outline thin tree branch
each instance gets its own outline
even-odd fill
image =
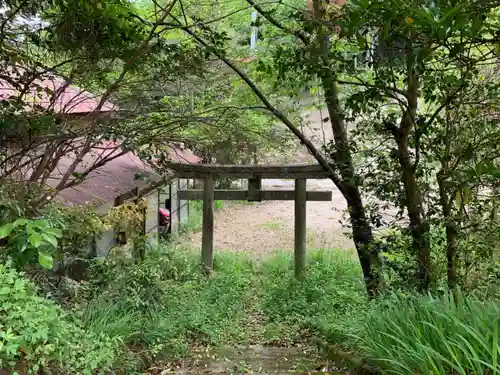
[[[376,88],[384,91],[389,93],[392,92],[399,94],[403,96],[407,99],[409,94],[405,91],[394,87],[381,86],[376,84],[370,84],[362,81],[358,82],[339,80],[335,80],[340,84],[358,86],[365,87]]]
[[[288,128],[306,147],[311,154],[325,170],[329,172],[332,180],[341,191],[345,193],[340,179],[326,159],[314,145],[310,140],[306,138],[299,128],[292,123],[282,111],[273,106],[263,93],[249,77],[240,69],[228,59],[219,51],[211,46],[204,40],[198,36],[195,32],[188,28],[183,27],[179,20],[173,16],[171,16],[179,25],[179,27],[196,40],[200,44],[209,50],[222,61],[238,75],[248,86],[273,115],[285,124]]]
[[[253,0],[246,0],[253,8],[267,20],[276,27],[287,33],[295,36],[301,40],[305,45],[309,45],[310,41],[307,35],[300,30],[294,31],[296,30],[291,30],[274,18],[270,13],[266,11],[261,7]]]

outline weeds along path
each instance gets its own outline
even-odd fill
[[[216,215],[214,230],[214,244],[216,249],[229,251],[246,252],[257,258],[268,255],[278,249],[283,250],[293,250],[294,242],[294,201],[266,201],[255,203],[224,202],[224,206]],[[345,230],[339,222],[342,218],[345,207],[345,200],[330,180],[308,180],[307,185],[308,190],[331,190],[333,194],[332,202],[307,202],[307,240],[309,248],[331,248],[352,249],[354,246],[351,240],[345,236]],[[294,180],[263,180],[263,189],[293,189]],[[189,240],[195,248],[201,243],[201,233],[197,232],[190,236]]]

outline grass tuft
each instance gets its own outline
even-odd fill
[[[452,294],[437,298],[430,296],[407,298],[395,297],[375,309],[368,317],[358,338],[360,347],[363,353],[374,361],[385,373],[398,375],[407,374],[465,375],[480,374],[500,374],[500,304],[496,302],[482,302],[459,294],[454,298]]]

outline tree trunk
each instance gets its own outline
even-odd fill
[[[403,180],[406,196],[408,213],[410,224],[410,231],[412,238],[412,250],[416,257],[418,265],[417,278],[418,289],[423,292],[429,289],[430,284],[431,266],[430,242],[429,238],[430,228],[429,224],[423,219],[422,198],[417,182],[413,165],[411,162],[406,141],[398,142],[400,164],[402,168]]]
[[[375,297],[378,293],[380,282],[380,276],[379,271],[380,265],[380,261],[378,253],[378,249],[373,243],[373,235],[371,227],[366,215],[359,190],[358,186],[349,186],[344,188],[347,192],[344,196],[347,202],[350,217],[350,221],[352,226],[353,238],[362,269],[364,278],[368,293],[371,297]]]
[[[422,196],[417,182],[416,171],[418,161],[412,162],[410,155],[408,142],[411,132],[415,127],[415,121],[417,114],[419,91],[419,80],[416,71],[416,63],[413,53],[413,45],[409,40],[407,62],[407,98],[408,104],[404,112],[402,120],[399,128],[394,125],[389,126],[397,144],[399,161],[402,169],[402,177],[406,195],[406,203],[410,224],[410,230],[412,238],[412,250],[416,258],[418,265],[418,270],[416,275],[418,288],[422,292],[428,290],[430,285],[431,265],[430,242],[429,238],[430,230],[430,225],[424,218]]]
[[[457,241],[458,231],[451,215],[451,204],[445,188],[445,180],[443,171],[438,173],[437,180],[439,188],[440,202],[445,222],[446,240],[447,272],[447,280],[449,289],[454,290],[457,285]]]
[[[458,280],[457,277],[457,237],[458,233],[454,224],[449,222],[446,226],[447,252],[447,270],[448,286],[450,290],[454,290],[456,288]]]
[[[373,297],[377,294],[380,281],[379,269],[380,263],[377,249],[373,243],[373,233],[364,208],[357,178],[355,172],[348,140],[347,131],[341,110],[336,83],[335,75],[331,68],[332,64],[330,57],[330,42],[322,24],[317,22],[317,30],[318,54],[320,58],[320,66],[318,73],[324,92],[324,96],[330,118],[335,144],[335,149],[331,151],[331,156],[341,177],[341,191],[347,202],[353,234],[353,238],[363,272],[368,294]],[[315,16],[322,20],[324,16],[324,4],[319,0],[314,0],[314,10]]]
[[[330,117],[335,143],[335,149],[331,155],[341,176],[342,191],[343,195],[346,200],[349,212],[350,220],[352,226],[353,238],[362,269],[365,281],[369,295],[373,297],[377,294],[380,282],[380,276],[378,271],[380,266],[380,260],[378,254],[378,250],[373,243],[373,233],[365,211],[353,164],[347,136],[347,131],[341,114],[335,82],[331,72],[324,72],[321,78],[323,87],[325,94],[325,99]]]

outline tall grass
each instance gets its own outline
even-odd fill
[[[184,356],[190,347],[201,346],[246,345],[256,343],[288,346],[299,343],[323,342],[339,346],[348,345],[370,360],[386,374],[465,375],[500,375],[500,304],[483,302],[470,298],[447,296],[436,298],[430,296],[406,298],[394,297],[378,301],[367,301],[358,262],[343,251],[325,250],[309,251],[307,272],[301,281],[294,278],[292,253],[284,252],[278,253],[258,264],[243,254],[231,253],[217,253],[214,260],[214,273],[209,277],[204,277],[199,264],[199,254],[180,247],[150,254],[143,263],[127,265],[105,271],[97,285],[94,299],[88,304],[82,319],[88,331],[103,333],[152,358],[178,358]]]
[[[144,351],[152,351],[164,357],[177,358],[185,355],[190,345],[210,345],[235,344],[244,340],[245,326],[243,320],[247,303],[246,299],[252,286],[252,263],[242,257],[228,256],[217,256],[214,262],[214,274],[209,278],[204,277],[199,265],[198,254],[193,254],[187,249],[177,248],[166,253],[153,253],[141,264],[129,264],[107,271],[96,284],[99,288],[94,299],[89,302],[81,318],[89,331],[106,332],[111,336],[120,338],[127,346]]]
[[[96,332],[104,332],[113,337],[117,337],[128,346],[150,351],[170,359],[184,356],[190,346],[205,345],[213,346],[228,345],[244,345],[254,343],[287,345],[298,342],[305,342],[312,334],[332,339],[333,331],[339,331],[347,316],[354,316],[365,299],[358,265],[348,256],[336,251],[310,251],[309,268],[303,281],[297,281],[294,277],[292,256],[288,253],[278,253],[260,265],[243,254],[229,253],[217,253],[214,260],[214,271],[210,278],[204,277],[199,264],[199,255],[184,248],[176,248],[163,252],[153,253],[141,264],[132,264],[105,271],[97,285],[99,289],[88,305],[82,319],[87,329]]]
[[[480,375],[500,375],[500,304],[492,302],[481,302],[458,294],[455,299],[452,295],[435,298],[430,296],[408,299],[396,298],[382,305],[370,314],[364,325],[360,341],[362,352],[374,361],[386,374]]]
[[[180,229],[180,234],[192,233],[198,231],[202,229],[203,209],[203,201],[189,201],[189,216],[186,222],[181,224]],[[217,211],[223,209],[223,201],[216,200],[214,203],[214,210]]]
[[[294,277],[293,256],[290,252],[282,252],[264,261],[261,269],[262,273],[260,295],[260,304],[264,315],[267,319],[264,334],[268,341],[289,344],[299,341],[308,335],[318,335],[330,341],[342,340],[349,328],[350,322],[363,310],[367,303],[359,265],[352,256],[344,251],[330,250],[309,250],[308,255],[308,267],[306,275],[302,280],[298,280]]]

